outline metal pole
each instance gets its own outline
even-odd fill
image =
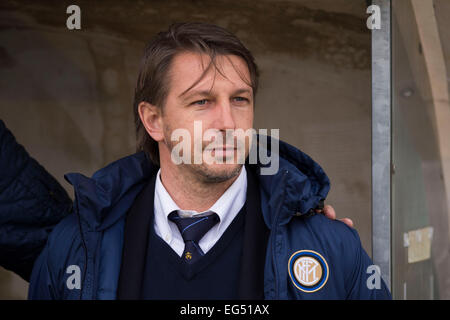
[[[381,20],[381,29],[372,29],[372,244],[372,255],[374,263],[380,267],[382,278],[391,289],[391,0],[373,0],[371,4],[380,6]]]

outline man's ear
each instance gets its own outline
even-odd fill
[[[156,141],[162,141],[164,138],[162,127],[162,122],[161,109],[158,107],[147,102],[142,101],[138,106],[138,111],[140,119],[148,134]]]

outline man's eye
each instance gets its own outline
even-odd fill
[[[234,97],[233,99],[237,102],[248,102],[249,100],[247,98],[241,97]]]
[[[190,104],[194,105],[205,105],[208,101],[207,99],[204,99],[196,101]]]

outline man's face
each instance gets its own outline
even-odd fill
[[[251,129],[253,125],[253,91],[249,85],[250,77],[247,65],[243,59],[235,55],[217,56],[215,62],[217,69],[212,64],[200,81],[192,86],[204,73],[210,62],[209,55],[187,52],[175,56],[171,66],[169,78],[169,90],[161,120],[165,140],[160,143],[160,152],[170,153],[178,141],[171,141],[172,132],[176,129],[182,128],[189,131],[191,139],[191,164],[180,164],[184,169],[189,170],[205,182],[221,182],[236,176],[240,171],[243,162],[238,163],[238,156],[236,139],[226,139],[226,134],[238,129]],[[222,159],[221,163],[208,163],[203,159],[202,164],[194,164],[194,143],[200,144],[203,154],[207,152],[215,159]],[[203,141],[203,134],[206,130],[217,133],[222,133],[223,139],[213,138]],[[194,136],[194,121],[201,124],[201,136]],[[239,150],[247,156],[250,142],[248,138],[246,142],[244,148]],[[214,144],[214,149],[206,148]]]

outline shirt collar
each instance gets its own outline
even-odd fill
[[[172,198],[162,183],[160,177],[160,173],[161,169],[158,170],[156,179],[155,190],[155,210],[163,214],[165,218],[164,226],[162,232],[166,233],[166,232],[170,233],[170,228],[168,222],[168,215],[176,209],[180,215],[195,216],[207,213],[211,211],[216,213],[220,217],[219,230],[222,225],[227,225],[230,223],[225,223],[231,215],[232,220],[234,217],[244,204],[246,199],[247,175],[244,164],[238,177],[214,204],[207,210],[200,213],[193,210],[181,210]],[[230,212],[235,213],[230,215]]]
[[[247,181],[247,175],[246,170],[244,164],[238,177],[228,189],[224,193],[213,205],[209,210],[217,213],[220,218],[220,223],[219,228],[228,217],[230,214],[230,212],[237,213],[241,209],[244,204],[246,199]],[[233,214],[234,219],[235,214]]]

